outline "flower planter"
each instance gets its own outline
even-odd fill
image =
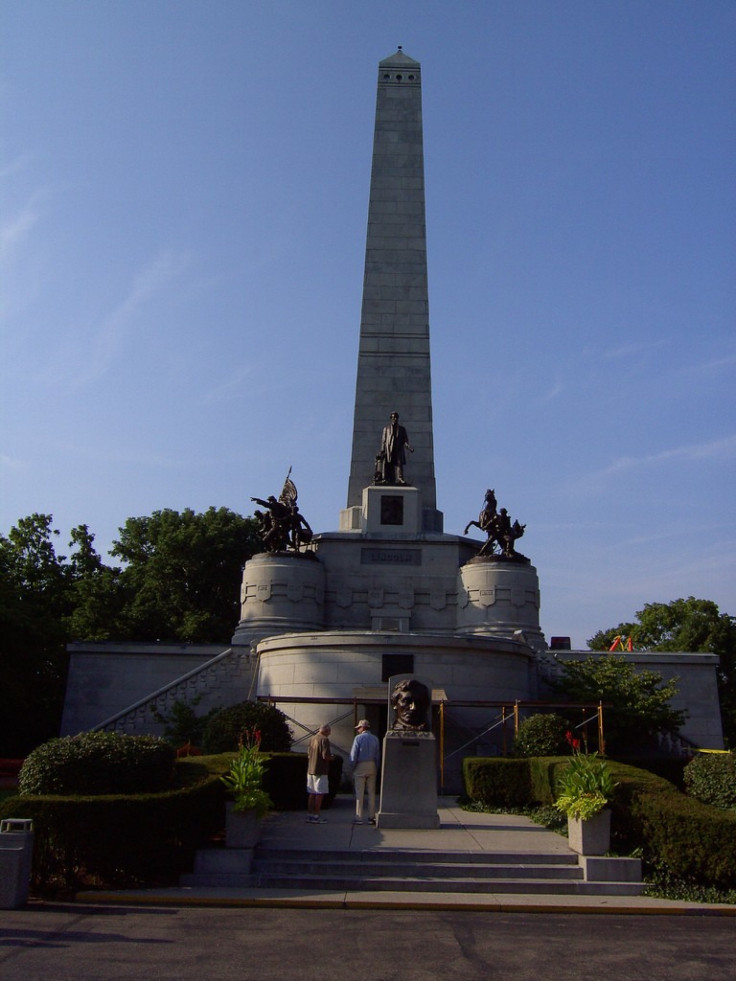
[[[226,802],[226,848],[253,849],[259,843],[262,832],[262,818],[256,815],[255,810],[243,811],[235,811],[233,802]]]
[[[570,848],[579,854],[589,856],[597,856],[604,855],[608,852],[610,845],[611,811],[606,808],[593,817],[586,820],[580,820],[568,816],[568,838]]]

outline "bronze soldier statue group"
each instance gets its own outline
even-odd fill
[[[312,541],[313,532],[297,505],[297,490],[290,478],[291,467],[278,500],[272,495],[265,499],[251,497],[252,501],[264,507],[265,511],[255,510],[255,517],[259,520],[262,540],[267,552],[278,552],[292,550],[297,553]],[[526,557],[515,550],[515,543],[524,533],[526,525],[516,520],[512,522],[505,508],[497,509],[497,500],[494,489],[488,489],[477,521],[471,520],[462,532],[466,535],[471,527],[476,527],[488,537],[478,553],[479,557],[498,557],[527,561]],[[405,427],[399,424],[399,414],[395,411],[391,413],[389,424],[383,428],[380,452],[376,456],[374,484],[406,485],[403,468],[406,461],[406,450],[413,453]]]
[[[307,521],[299,510],[297,503],[297,490],[290,478],[290,470],[278,500],[272,494],[266,500],[251,496],[252,501],[263,506],[267,511],[255,510],[254,515],[259,521],[262,541],[267,551],[278,552],[290,549],[299,553],[301,546],[311,543],[313,533]]]

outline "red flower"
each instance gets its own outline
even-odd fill
[[[572,732],[568,730],[565,735],[566,740],[573,750],[573,752],[577,752],[580,747],[580,740],[575,738],[574,737]]]

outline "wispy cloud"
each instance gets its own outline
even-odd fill
[[[607,467],[590,475],[589,480],[602,479],[639,469],[655,467],[673,462],[692,462],[706,460],[720,460],[730,459],[736,456],[736,434],[720,439],[698,444],[692,444],[674,448],[657,453],[639,457],[621,457],[614,461]]]
[[[129,334],[135,329],[137,317],[146,304],[177,281],[188,267],[190,260],[188,255],[167,250],[162,252],[140,271],[134,279],[127,295],[101,322],[94,333],[82,371],[75,374],[71,384],[76,388],[89,384],[107,372],[122,349]]]
[[[601,355],[602,360],[609,361],[624,359],[630,359],[645,352],[660,348],[668,343],[665,339],[659,339],[645,342],[641,341],[637,341],[604,351]]]
[[[230,378],[215,386],[202,395],[201,404],[209,404],[232,400],[238,398],[251,391],[251,383],[246,387],[245,383],[256,375],[256,369],[253,364],[242,366],[234,372]]]
[[[148,451],[137,446],[134,450],[127,450],[100,444],[80,444],[68,442],[60,445],[71,460],[94,461],[96,465],[111,466],[117,468],[127,468],[139,471],[143,469],[154,471],[177,471],[202,465],[204,460],[205,465],[209,463],[209,459],[198,457],[194,463],[191,456],[179,456],[159,453],[153,450]]]
[[[27,202],[12,215],[8,217],[0,223],[0,258],[5,261],[11,256],[13,252],[28,236],[43,214],[39,204],[45,192],[39,191],[34,194]]]
[[[27,467],[26,461],[11,457],[6,454],[0,453],[0,468],[10,471],[21,471]]]
[[[540,398],[538,400],[539,404],[546,404],[552,402],[565,392],[565,387],[561,381],[556,381],[554,385],[547,391],[541,394]]]
[[[728,370],[736,366],[736,354],[724,357],[713,359],[696,364],[690,364],[682,369],[682,375],[705,374],[714,374],[719,372]]]

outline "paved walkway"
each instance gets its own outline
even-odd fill
[[[203,887],[178,887],[153,889],[80,892],[76,901],[87,903],[125,903],[167,905],[266,906],[361,909],[408,909],[617,913],[704,914],[736,915],[736,905],[707,904],[642,897],[541,895],[386,892],[329,890]],[[387,848],[426,853],[454,851],[481,852],[492,854],[570,854],[566,838],[549,831],[519,815],[488,814],[465,811],[458,807],[454,798],[439,798],[440,828],[433,830],[382,829],[369,825],[355,826],[352,798],[340,795],[323,815],[328,823],[321,825],[308,824],[304,812],[282,812],[271,815],[265,820],[263,844],[282,849],[348,851],[362,854]]]

